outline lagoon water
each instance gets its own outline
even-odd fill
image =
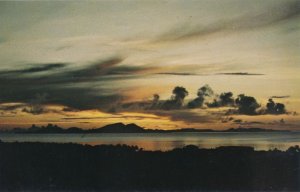
[[[134,145],[147,150],[160,150],[164,151],[189,145],[195,145],[202,148],[214,148],[220,146],[252,146],[257,150],[265,150],[274,149],[285,150],[291,146],[300,145],[300,132],[221,132],[205,132],[201,133],[128,133],[111,133],[89,134],[10,134],[0,134],[0,140],[7,142],[44,142],[67,143],[74,143],[94,145],[107,144],[119,144]]]

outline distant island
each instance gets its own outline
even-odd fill
[[[178,133],[183,132],[181,133],[192,132],[289,132],[289,130],[278,130],[258,128],[232,128],[224,130],[202,129],[190,128],[174,129],[170,130],[152,129],[146,129],[137,125],[133,123],[129,124],[117,123],[110,124],[99,128],[91,129],[84,129],[76,127],[62,128],[56,125],[50,124],[46,126],[40,126],[33,125],[29,128],[15,128],[8,130],[0,130],[0,133],[40,133],[38,134],[46,133],[50,134],[55,133],[111,133]]]

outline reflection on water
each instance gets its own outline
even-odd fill
[[[263,133],[225,133],[207,132],[205,133],[166,133],[162,134],[158,133],[140,133],[136,134],[128,133],[117,134],[119,133],[85,134],[0,134],[0,139],[5,142],[12,142],[16,141],[23,142],[49,142],[66,143],[70,142],[75,143],[95,145],[104,144],[118,144],[135,145],[146,150],[169,150],[175,148],[182,147],[186,145],[195,145],[202,148],[214,148],[220,146],[252,146],[257,150],[267,150],[276,148],[282,150],[286,150],[289,146],[300,145],[300,132],[289,132],[281,133],[277,132]]]

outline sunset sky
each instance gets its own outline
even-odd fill
[[[300,1],[280,0],[246,0],[160,1],[151,0],[147,1],[84,1],[0,2],[0,128],[28,127],[32,124],[43,125],[50,123],[65,127],[77,126],[84,128],[93,128],[116,122],[135,123],[146,128],[170,129],[191,127],[202,129],[206,128],[223,129],[234,127],[259,127],[266,128],[300,130]],[[236,99],[239,94],[254,97],[259,105],[252,114],[243,111],[239,103],[221,104],[220,95],[225,92],[233,92],[232,99]],[[269,98],[275,103],[285,104],[285,112],[271,112],[265,108]],[[171,92],[177,86],[184,88],[188,91],[187,95],[180,98]],[[206,85],[214,91],[208,94],[197,95],[198,89]],[[201,105],[191,105],[203,99]],[[214,100],[220,105],[212,106]]]

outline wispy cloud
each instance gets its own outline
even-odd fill
[[[174,28],[164,33],[153,41],[156,42],[171,42],[176,41],[189,40],[195,38],[203,37],[214,34],[222,32],[237,32],[255,29],[256,28],[266,27],[271,25],[275,25],[281,22],[287,21],[295,18],[300,15],[300,2],[297,0],[278,4],[272,8],[263,10],[260,12],[252,12],[248,14],[243,15],[236,18],[219,21],[208,24],[202,25],[204,24],[192,25],[185,23]]]
[[[173,72],[160,72],[162,73],[157,73],[155,74],[162,75],[169,75],[184,76],[197,76],[201,74],[191,73],[187,73]]]
[[[220,116],[218,115],[216,115],[205,110],[176,110],[172,111],[152,111],[153,114],[160,116],[168,117],[173,121],[179,121],[187,123],[215,123],[219,121]]]
[[[183,76],[202,76],[219,75],[229,75],[236,76],[234,75],[239,76],[255,76],[264,75],[266,74],[256,73],[240,72],[234,72],[222,73],[218,73],[210,74],[212,73],[201,74],[197,73],[181,72],[159,72],[161,73],[156,73],[154,74],[162,75],[166,75]]]
[[[125,97],[118,89],[110,88],[93,87],[92,83],[102,83],[102,85],[116,81],[120,81],[129,78],[138,78],[137,75],[143,71],[147,70],[147,67],[139,67],[120,65],[124,58],[117,57],[98,62],[80,69],[70,69],[71,65],[68,65],[68,70],[64,70],[56,71],[56,73],[44,73],[38,76],[30,75],[22,76],[22,74],[32,74],[43,71],[43,72],[53,70],[53,69],[66,67],[66,64],[49,64],[36,67],[31,67],[27,69],[0,72],[0,89],[7,90],[0,92],[0,97],[2,102],[10,103],[14,102],[29,103],[34,100],[35,96],[38,94],[47,94],[47,99],[41,104],[58,104],[77,109],[95,109],[108,110],[113,105],[121,100]],[[84,86],[84,83],[89,83],[88,86]],[[116,75],[121,73],[123,75]]]
[[[272,99],[275,98],[276,99],[289,98],[291,96],[287,95],[282,95],[284,96],[273,96],[269,97]]]
[[[22,108],[26,106],[26,104],[20,103],[11,103],[7,104],[0,104],[0,110],[3,111],[13,111],[17,109]]]
[[[235,76],[233,75],[242,76],[256,76],[259,75],[257,76],[262,75],[266,75],[264,74],[259,73],[255,73],[241,72],[233,72],[229,73],[217,73],[214,75],[231,75]]]
[[[35,64],[39,66],[34,66],[32,67],[19,70],[12,70],[2,71],[1,70],[0,75],[10,75],[14,74],[17,75],[28,74],[41,72],[45,72],[53,70],[62,68],[66,66],[68,64],[62,63],[50,63],[48,64]]]

